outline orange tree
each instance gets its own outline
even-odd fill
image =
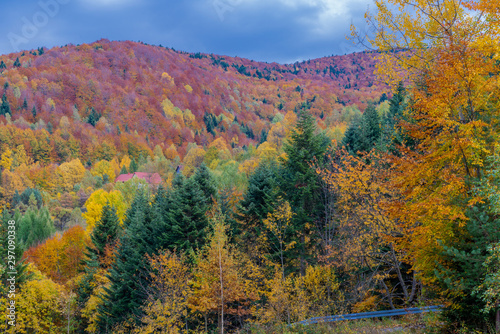
[[[451,297],[450,288],[460,286],[458,282],[465,278],[463,260],[449,254],[462,250],[480,253],[483,246],[474,249],[474,238],[470,225],[470,208],[483,201],[481,193],[474,190],[474,184],[486,176],[489,168],[487,158],[495,153],[495,143],[498,139],[498,54],[498,1],[416,0],[405,1],[395,0],[376,0],[377,13],[366,15],[367,20],[375,29],[375,35],[368,41],[376,48],[383,52],[378,70],[381,76],[394,85],[401,80],[407,82],[411,103],[400,124],[414,144],[411,148],[401,147],[399,154],[391,157],[389,183],[402,195],[388,204],[388,214],[405,228],[405,236],[398,246],[407,250],[414,269],[419,272],[424,282],[431,286],[440,286],[444,296]],[[459,294],[447,299],[459,309],[470,289],[461,286]],[[358,34],[354,28],[353,35]]]

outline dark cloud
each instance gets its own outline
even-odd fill
[[[345,39],[351,22],[361,23],[367,0],[350,1],[346,3],[336,0],[194,0],[190,1],[130,0],[29,0],[21,2],[11,2],[3,4],[4,12],[8,13],[0,24],[1,31],[7,32],[0,39],[0,52],[7,53],[22,49],[30,49],[42,46],[50,47],[70,43],[76,44],[92,42],[99,39],[143,41],[152,44],[158,44],[192,52],[198,51],[217,54],[243,57],[263,61],[285,63],[331,55],[348,53],[360,49]]]

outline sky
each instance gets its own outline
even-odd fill
[[[100,39],[141,41],[150,44],[168,46],[177,50],[243,57],[259,61],[287,63],[333,55],[340,55],[359,51],[363,48],[346,39],[352,23],[363,31],[364,27],[363,17],[373,0],[35,0],[7,1],[1,0],[3,15],[0,25],[0,55],[17,51],[73,44],[90,43]]]

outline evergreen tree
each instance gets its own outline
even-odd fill
[[[83,277],[79,280],[75,290],[76,290],[76,306],[79,311],[84,308],[92,294],[94,290],[95,286],[94,282],[96,273],[97,273],[100,267],[99,261],[97,259],[97,255],[93,252],[87,253],[87,259],[85,262],[85,266],[84,273]],[[84,333],[89,324],[88,323],[87,318],[81,316],[80,312],[76,312],[76,320],[78,324],[79,333]]]
[[[129,165],[129,173],[135,173],[137,171],[138,167],[137,163],[135,159],[132,159]]]
[[[300,273],[305,275],[306,262],[308,258],[313,256],[314,243],[312,237],[315,217],[321,214],[321,206],[319,177],[311,163],[315,162],[322,163],[329,142],[328,138],[321,133],[317,134],[317,130],[314,119],[307,110],[303,110],[300,115],[296,126],[292,131],[290,140],[285,142],[284,150],[287,155],[286,159],[281,159],[282,165],[280,184],[284,199],[288,200],[292,207],[294,214],[292,233],[296,239],[296,246],[290,251],[290,255],[300,259]]]
[[[207,204],[211,204],[213,200],[217,200],[217,190],[214,179],[210,171],[204,162],[196,169],[196,170],[193,176],[194,180],[199,186],[203,193],[205,197],[205,201]]]
[[[342,142],[342,146],[344,146],[349,153],[353,155],[357,154],[358,150],[360,152],[363,145],[362,123],[361,120],[354,120],[349,126],[343,138]]]
[[[6,67],[6,65],[3,60],[0,62],[0,69],[5,69]]]
[[[342,144],[347,149],[350,154],[356,155],[363,152],[369,152],[379,141],[381,135],[380,120],[377,111],[373,105],[369,105],[366,109],[359,121],[354,121],[349,127],[343,139]]]
[[[148,198],[143,191],[137,195],[127,213],[124,223],[125,229],[120,235],[115,260],[109,272],[109,277],[111,285],[109,289],[105,289],[104,303],[98,308],[99,316],[98,324],[100,332],[108,332],[117,324],[121,323],[125,320],[131,320],[133,325],[140,322],[142,315],[141,307],[146,299],[145,293],[150,281],[149,275],[150,269],[150,264],[147,257],[156,254],[161,250],[169,247],[170,232],[172,227],[170,211],[170,200],[164,188],[160,186],[151,205]]]
[[[26,98],[24,98],[23,105],[22,104],[22,109],[27,110],[28,108],[28,103]]]
[[[188,254],[194,255],[194,251],[201,248],[205,241],[208,225],[208,220],[206,214],[210,207],[210,202],[194,176],[186,180],[181,174],[177,174],[174,179],[173,184],[174,189],[171,195],[171,216],[172,226],[169,243],[171,247]]]
[[[124,174],[128,174],[128,171],[126,166],[125,165],[121,168],[120,173],[120,175]]]
[[[436,277],[447,299],[453,302],[455,307],[448,308],[443,312],[443,316],[452,323],[463,323],[473,328],[481,328],[485,323],[485,319],[494,320],[494,312],[485,315],[482,311],[485,305],[478,295],[473,293],[476,287],[485,279],[486,269],[483,265],[488,255],[488,247],[500,241],[500,220],[497,215],[493,215],[487,204],[471,207],[467,213],[469,219],[466,228],[468,234],[456,238],[456,245],[444,245],[441,258],[446,267],[442,266],[436,273]]]
[[[14,194],[13,197],[11,207],[14,208],[21,202],[21,197],[17,189],[16,189]]]
[[[95,126],[101,117],[102,115],[99,113],[92,107],[89,115],[87,121],[87,123],[92,124],[90,125]]]
[[[37,111],[35,106],[33,106],[32,111],[31,110],[34,119],[36,120]]]
[[[402,82],[399,82],[398,86],[394,95],[389,101],[389,112],[382,118],[381,133],[381,141],[380,150],[387,151],[394,153],[396,152],[396,146],[402,144],[403,142],[407,142],[401,130],[397,125],[403,118],[403,111],[407,108],[408,104],[406,101],[406,92]]]
[[[19,58],[20,57],[17,57],[13,65],[15,67],[20,67],[21,65]]]
[[[11,115],[12,115],[11,108],[9,103],[7,100],[6,94],[4,93],[2,97],[2,102],[0,108],[0,115],[6,115],[7,113]]]
[[[114,245],[118,237],[119,229],[119,220],[116,211],[115,207],[107,204],[102,208],[102,215],[101,219],[97,222],[93,230],[92,229],[91,239],[93,246],[88,249],[89,253],[94,253],[99,261],[105,256],[105,252],[106,246],[110,246]]]
[[[47,207],[43,207],[39,210],[35,207],[30,207],[22,217],[19,224],[18,235],[19,240],[26,249],[43,241],[51,236],[56,231],[48,209]]]
[[[276,200],[278,193],[277,167],[274,162],[268,163],[261,163],[249,177],[248,186],[243,196],[243,200],[237,206],[238,213],[236,215],[240,224],[233,233],[238,236],[238,241],[247,254],[251,254],[256,251],[258,252],[260,248],[258,241],[262,235],[267,235],[268,231],[262,222],[275,208]]]
[[[137,324],[141,318],[140,309],[145,298],[143,290],[147,285],[147,273],[150,269],[145,254],[152,255],[156,247],[153,225],[151,218],[151,209],[149,205],[149,200],[144,193],[139,193],[128,211],[124,222],[125,228],[119,240],[119,247],[116,253],[116,257],[108,276],[111,286],[105,290],[103,303],[98,308],[99,315],[98,326],[100,333],[109,333],[114,326],[130,319]]]

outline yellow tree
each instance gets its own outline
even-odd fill
[[[98,162],[97,162],[91,171],[92,175],[96,176],[100,176],[103,180],[107,178],[110,182],[114,182],[116,174],[115,173],[115,169],[112,163],[106,160],[102,160]]]
[[[189,301],[189,306],[192,311],[199,312],[205,316],[205,330],[207,330],[209,312],[217,312],[218,316],[218,324],[221,334],[224,332],[224,313],[238,314],[239,309],[230,308],[230,304],[238,303],[246,298],[244,280],[240,271],[237,255],[237,251],[229,244],[227,232],[228,228],[221,213],[216,213],[211,220],[213,231],[209,238],[209,242],[199,255],[192,285],[193,289],[192,297]]]
[[[108,192],[102,189],[99,189],[91,194],[85,203],[85,207],[87,211],[82,215],[86,221],[87,227],[87,231],[90,233],[93,229],[97,221],[101,220],[102,214],[102,210],[105,205],[108,204],[115,207],[117,212],[117,216],[122,223],[125,215],[126,209],[123,197],[121,191],[115,190]]]
[[[185,320],[187,316],[188,309],[188,305],[187,301],[191,294],[191,289],[188,283],[191,279],[191,275],[183,257],[170,252],[166,252],[154,256],[150,258],[151,264],[151,285],[146,289],[147,299],[146,303],[143,307],[144,315],[142,319],[143,326],[137,329],[142,334],[155,333],[159,330],[168,334],[181,333],[185,325]]]
[[[2,154],[0,160],[0,165],[3,169],[4,170],[10,170],[12,166],[13,161],[12,156],[12,152],[8,147]]]
[[[27,154],[25,149],[23,145],[18,145],[14,154],[13,159],[12,167],[15,168],[23,164],[28,165],[32,164],[33,163],[33,159],[29,156]]]
[[[57,169],[57,173],[60,179],[60,183],[65,190],[72,190],[74,186],[82,180],[84,176],[85,172],[85,168],[81,162],[78,158],[77,158],[68,162],[62,163]]]
[[[60,333],[63,329],[63,311],[61,305],[61,299],[63,287],[55,283],[38,271],[35,266],[29,263],[28,270],[32,275],[32,278],[19,286],[19,292],[16,296],[16,326],[3,327],[5,333],[49,333]],[[5,317],[5,312],[2,312],[0,318],[3,324],[6,324]]]

